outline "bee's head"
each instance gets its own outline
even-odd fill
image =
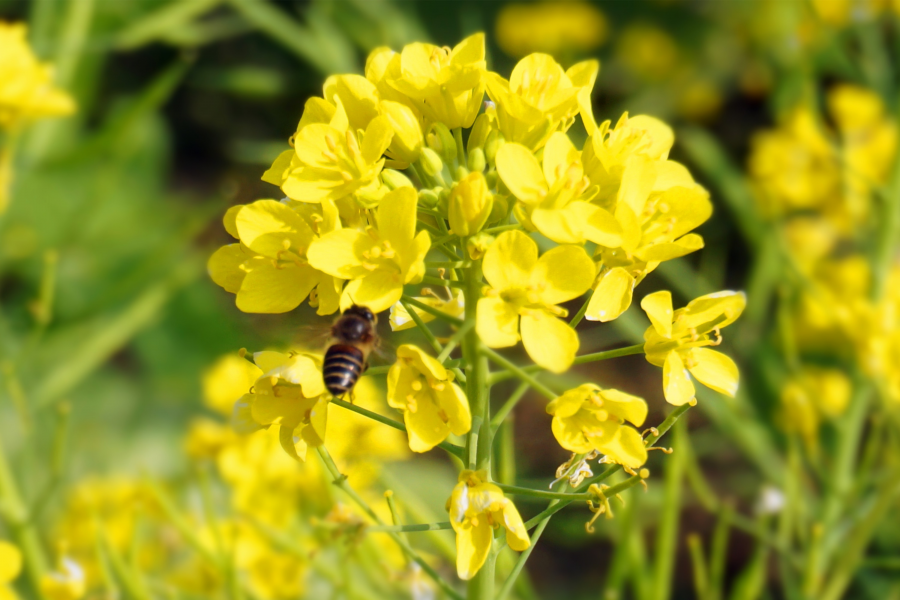
[[[342,313],[345,315],[353,315],[361,317],[374,325],[376,322],[376,316],[368,307],[355,304]]]

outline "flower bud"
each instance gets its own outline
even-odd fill
[[[430,148],[422,148],[420,162],[428,176],[439,176],[443,170],[443,162],[438,154]]]
[[[483,172],[486,166],[486,160],[484,152],[481,148],[474,148],[468,155],[468,170],[475,172]]]
[[[437,205],[439,201],[439,196],[435,191],[428,189],[423,189],[418,192],[419,201],[421,205],[426,207],[431,208]]]
[[[483,148],[485,144],[488,134],[493,130],[491,126],[492,119],[490,115],[485,112],[478,116],[470,132],[467,144],[467,150],[470,154],[477,148]]]
[[[473,260],[479,260],[493,243],[495,239],[492,235],[482,232],[481,232],[469,238],[468,238],[466,246],[469,257]]]
[[[469,236],[478,232],[485,224],[493,206],[493,198],[487,186],[484,176],[479,172],[474,172],[462,179],[454,186],[449,199],[449,221],[452,233],[459,236]]]
[[[405,175],[398,171],[391,169],[384,169],[382,172],[382,179],[385,185],[391,190],[406,186],[414,187],[412,183]]]
[[[407,106],[398,102],[388,101],[382,101],[379,106],[381,114],[387,118],[394,132],[387,154],[393,159],[408,163],[412,163],[418,160],[423,144],[423,136],[420,124],[413,110]]]
[[[503,140],[501,134],[496,130],[492,130],[488,135],[484,147],[485,157],[486,157],[488,164],[494,164],[496,155]]]
[[[430,127],[428,138],[428,147],[438,153],[445,163],[451,163],[457,158],[457,145],[451,132],[445,124],[440,122],[436,122]]]

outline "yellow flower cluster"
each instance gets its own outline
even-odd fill
[[[279,313],[292,310],[306,299],[324,316],[361,304],[376,313],[391,309],[390,325],[398,331],[440,316],[473,328],[478,348],[508,348],[520,343],[538,368],[561,374],[572,366],[581,343],[563,304],[591,292],[584,314],[588,320],[611,322],[631,306],[634,287],[661,263],[703,248],[703,239],[693,231],[713,214],[709,195],[682,165],[669,159],[675,133],[663,122],[647,115],[622,115],[617,122],[594,120],[591,95],[600,65],[591,59],[565,69],[548,54],[533,53],[521,59],[507,78],[486,69],[484,35],[475,34],[451,49],[414,42],[398,52],[379,47],[368,56],[364,75],[335,75],[325,82],[322,96],[308,99],[289,148],[277,157],[262,179],[279,187],[284,198],[232,207],[224,217],[225,228],[237,241],[218,250],[208,262],[212,279],[236,297],[237,308],[249,312]],[[679,405],[694,400],[690,375],[714,389],[734,395],[738,369],[728,357],[704,347],[718,344],[720,329],[737,319],[744,306],[743,294],[724,292],[700,298],[673,314],[670,296],[655,295],[643,304],[653,323],[646,336],[648,361],[663,367],[666,400]],[[323,444],[331,398],[323,387],[321,358],[313,353],[255,353],[256,370],[240,369],[246,390],[235,408],[236,419],[247,428],[264,427],[275,432],[288,455],[302,459],[309,447]],[[481,415],[444,362],[409,344],[401,346],[387,379],[387,403],[402,414],[411,450],[422,453],[470,431]],[[548,405],[554,435],[564,448],[637,470],[646,460],[645,444],[637,430],[647,416],[646,402],[622,392],[585,384],[558,397]],[[487,559],[495,527],[505,527],[509,546],[520,551],[529,545],[517,510],[485,472],[466,470],[448,503],[457,536],[459,576],[471,578]],[[443,296],[429,289],[408,303],[409,286],[424,282],[445,287]],[[588,135],[579,149],[567,133],[579,116]],[[196,451],[216,445],[216,433],[197,429]],[[465,344],[468,368],[473,345]],[[541,252],[538,239],[553,243]]]

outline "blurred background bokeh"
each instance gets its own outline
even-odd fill
[[[900,280],[896,274],[899,176],[896,161],[900,18],[892,2],[872,0],[663,0],[631,2],[140,0],[0,0],[0,20],[26,22],[35,53],[55,65],[55,83],[76,99],[74,115],[31,123],[17,142],[10,204],[0,222],[0,439],[50,557],[84,543],[71,529],[128,507],[130,487],[148,478],[166,482],[187,512],[204,510],[200,482],[212,472],[213,501],[259,512],[260,497],[298,500],[331,492],[298,482],[293,463],[278,468],[252,499],[230,500],[226,489],[251,463],[210,457],[201,443],[221,447],[228,416],[216,412],[216,382],[233,375],[224,354],[322,343],[305,325],[329,322],[306,305],[286,315],[246,315],[206,274],[206,260],[229,238],[220,221],[229,206],[279,194],[259,177],[285,147],[308,97],[319,94],[327,74],[361,72],[369,50],[423,40],[451,46],[470,33],[486,31],[489,69],[505,74],[530,52],[551,52],[564,67],[593,56],[602,62],[592,101],[598,122],[628,113],[659,116],[677,132],[673,153],[711,193],[716,213],[700,229],[706,249],[664,264],[644,282],[638,295],[671,288],[677,305],[720,288],[748,291],[748,310],[726,342],[742,371],[742,391],[734,401],[709,393],[689,415],[690,438],[674,468],[654,452],[649,492],[629,494],[627,506],[586,534],[587,510],[560,512],[542,538],[515,593],[520,598],[702,598],[900,598],[900,521],[897,517]],[[386,465],[375,488],[413,489],[424,506],[412,521],[439,520],[444,496],[431,488],[455,480],[449,462],[435,452],[410,463],[402,442],[380,441]],[[536,395],[519,404],[515,417],[518,480],[542,488],[568,455],[553,440],[543,400]],[[665,416],[659,372],[638,355],[574,369],[568,376],[645,396],[655,424]],[[584,353],[639,342],[647,323],[635,307],[612,324],[586,323],[580,338]],[[256,588],[257,597],[356,597],[334,581],[332,588],[307,581],[303,590]],[[194,597],[162,576],[152,597]],[[193,582],[195,597],[218,597],[219,587]],[[388,334],[393,345],[417,340],[415,332]],[[453,543],[449,533],[437,532],[434,554]],[[140,537],[129,522],[119,552]],[[526,518],[542,509],[525,499],[519,509]],[[197,419],[212,423],[204,439]],[[515,387],[498,389],[498,402]]]

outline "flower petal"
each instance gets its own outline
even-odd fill
[[[344,279],[351,279],[364,276],[370,272],[362,266],[363,253],[368,251],[376,244],[372,237],[358,230],[345,228],[330,232],[314,240],[307,251],[307,258],[313,267],[330,275]]]
[[[535,241],[521,231],[514,230],[501,233],[485,252],[483,263],[483,270],[484,276],[493,288],[500,290],[524,287],[528,284],[531,272],[537,263],[538,259],[538,247]]]
[[[230,293],[237,293],[246,275],[246,271],[240,267],[247,261],[253,258],[254,254],[250,252],[240,243],[223,246],[217,249],[210,258],[207,264],[208,272],[213,281]]]
[[[732,397],[737,393],[739,379],[739,372],[737,366],[731,358],[720,352],[706,348],[693,348],[690,354],[695,364],[689,369],[691,374],[701,383],[714,390]]]
[[[469,580],[478,572],[485,562],[492,545],[493,530],[485,517],[481,516],[475,525],[469,526],[465,524],[457,530],[456,540],[457,556],[457,570],[459,578],[463,580]]]
[[[0,586],[10,583],[19,575],[22,565],[22,557],[18,548],[7,542],[0,540]]]
[[[604,443],[600,451],[606,454],[616,462],[632,469],[636,469],[642,466],[647,460],[647,450],[642,437],[636,430],[626,426],[620,426],[612,438]]]
[[[530,546],[530,539],[521,517],[518,511],[512,501],[508,500],[503,507],[503,524],[507,531],[506,537],[507,545],[513,550],[519,552],[523,551]]]
[[[354,304],[366,306],[376,313],[382,312],[389,309],[391,305],[400,300],[403,290],[403,284],[398,274],[383,270],[378,270],[362,278],[351,281],[345,286],[341,298],[341,311],[345,310]]]
[[[694,399],[695,395],[695,389],[682,360],[677,352],[672,351],[667,355],[663,369],[663,376],[664,394],[667,402],[674,405],[679,406],[687,403]]]
[[[412,451],[421,453],[429,451],[441,442],[445,440],[450,431],[448,425],[440,418],[437,405],[428,397],[428,392],[421,392],[417,395],[417,411],[408,410],[404,411],[404,419],[409,437],[409,446]]]
[[[519,315],[514,305],[506,302],[501,298],[495,296],[478,299],[476,329],[478,335],[487,346],[493,348],[499,348],[513,346],[519,341]]]
[[[615,267],[604,274],[594,292],[589,303],[585,316],[589,320],[605,322],[612,321],[622,314],[630,306],[635,282],[634,278],[622,267]]]
[[[496,156],[496,162],[497,170],[503,182],[516,198],[527,204],[537,204],[547,192],[547,185],[540,165],[530,150],[524,146],[514,143],[505,143],[499,149]]]
[[[471,428],[471,412],[467,397],[461,388],[456,384],[452,382],[446,382],[442,390],[436,390],[435,395],[438,400],[440,406],[444,411],[448,419],[448,425],[451,431],[456,435],[463,435],[469,432]]]
[[[541,302],[548,305],[554,305],[562,303],[584,294],[591,286],[596,274],[594,263],[581,246],[565,245],[553,248],[541,256],[531,273],[530,282],[536,289],[541,289],[540,298]]]
[[[667,290],[662,290],[648,295],[643,298],[641,302],[641,307],[646,313],[656,331],[661,335],[665,337],[671,337],[672,332],[673,309],[671,292]]]
[[[259,200],[242,208],[237,214],[235,224],[242,243],[255,252],[271,258],[277,258],[281,252],[288,249],[301,256],[305,255],[314,234],[302,217],[286,205],[274,200]]]
[[[278,269],[268,261],[262,261],[246,275],[237,294],[236,305],[242,312],[272,314],[288,312],[294,309],[305,299],[316,284],[315,271],[307,265],[301,266],[290,264]]]
[[[609,389],[599,392],[603,399],[603,408],[613,415],[621,419],[628,421],[637,426],[642,426],[648,414],[648,408],[646,403],[643,398],[622,392],[615,389]]]
[[[564,322],[547,311],[539,310],[531,310],[521,317],[521,333],[524,346],[530,357],[539,365],[555,373],[561,373],[568,369],[572,363],[579,347],[579,341],[577,333]]]

